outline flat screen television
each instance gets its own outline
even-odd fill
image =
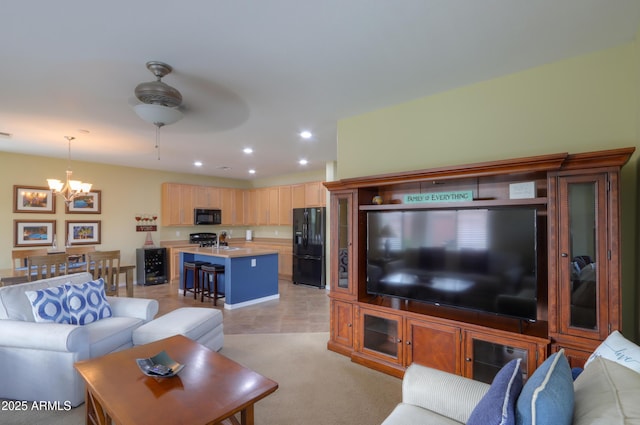
[[[367,293],[377,295],[388,296],[514,317],[531,321],[536,321],[537,281],[537,215],[535,207],[513,207],[509,208],[413,210],[395,211],[367,211]]]

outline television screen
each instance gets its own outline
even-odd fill
[[[367,293],[384,295],[516,317],[534,321],[536,317],[537,280],[536,275],[536,208],[518,208],[382,211],[368,211],[367,216]]]

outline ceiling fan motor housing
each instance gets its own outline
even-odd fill
[[[178,90],[161,81],[160,79],[172,71],[172,67],[162,62],[154,61],[149,61],[146,65],[149,70],[157,77],[157,81],[146,82],[138,84],[135,90],[135,94],[138,100],[146,104],[157,104],[173,108],[181,105],[182,101],[182,95]]]

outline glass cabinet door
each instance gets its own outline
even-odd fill
[[[379,312],[372,312],[362,309],[361,314],[360,330],[362,338],[361,345],[361,351],[366,353],[372,356],[397,363],[401,363],[402,357],[401,348],[402,350],[401,327],[402,320],[401,316]]]
[[[588,334],[606,336],[607,310],[599,305],[599,300],[605,300],[607,289],[604,268],[606,268],[606,226],[600,223],[606,223],[607,208],[606,203],[606,176],[602,174],[584,176],[562,176],[559,181],[560,213],[560,306],[561,318],[560,329],[562,333],[588,336]]]
[[[352,289],[351,281],[352,277],[351,275],[352,267],[351,263],[352,257],[352,225],[351,221],[352,209],[352,201],[353,197],[351,193],[341,193],[332,196],[332,223],[334,234],[332,250],[333,254],[333,268],[332,275],[334,276],[332,283],[332,289],[335,291],[350,294]]]

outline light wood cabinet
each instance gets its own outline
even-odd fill
[[[326,206],[326,201],[327,191],[322,182],[319,181],[315,182],[310,182],[291,185],[292,199],[292,208],[321,207]]]
[[[164,226],[190,226],[194,224],[194,201],[195,191],[194,186],[185,184],[167,183],[163,183],[161,189],[161,224]]]
[[[221,204],[220,193],[221,189],[217,187],[201,186],[194,186],[195,197],[194,208],[206,208],[217,209],[221,208]]]
[[[221,225],[239,225],[244,224],[244,202],[242,190],[231,188],[220,188],[220,193],[222,216]]]
[[[166,226],[186,226],[193,225],[193,208],[209,208],[222,210],[222,225],[292,225],[292,209],[324,205],[326,189],[318,182],[312,182],[293,185],[286,185],[254,189],[238,189],[174,183],[162,183],[161,201],[161,225]]]
[[[306,207],[305,200],[305,184],[295,184],[291,185],[292,203],[292,208],[302,208]]]
[[[278,224],[281,225],[292,225],[292,191],[291,186],[279,186],[278,189],[278,207],[279,205]]]
[[[169,268],[167,272],[169,277],[170,281],[178,281],[180,274],[180,261],[179,250],[182,248],[193,247],[193,244],[186,243],[182,244],[174,243],[166,247],[167,249],[168,264]]]
[[[257,192],[254,188],[250,190],[245,190],[243,194],[244,198],[244,225],[257,225]]]
[[[326,197],[327,193],[326,190],[322,184],[322,182],[310,182],[305,184],[305,207],[321,207],[326,205]]]
[[[327,348],[351,357],[353,361],[401,377],[405,367],[414,362],[488,382],[505,363],[516,357],[523,358],[521,371],[526,378],[552,353],[563,348],[572,366],[579,367],[611,331],[621,328],[620,171],[636,148],[622,148],[605,151],[571,154],[554,154],[411,172],[357,178],[325,183],[330,192],[331,236],[330,269],[331,333]],[[536,207],[537,259],[536,320],[519,319],[512,316],[480,312],[367,292],[367,213],[371,211],[399,211],[423,209],[503,208],[530,206]],[[472,191],[474,200],[454,203],[403,204],[405,195],[432,192],[435,184],[446,185],[446,191]],[[510,196],[510,184],[530,181],[535,185],[534,198],[517,199]],[[292,204],[296,202],[300,189],[292,187]],[[383,199],[383,205],[373,204],[372,199],[379,194]],[[305,203],[311,190],[305,190]],[[348,328],[347,323],[353,323],[353,332]]]

